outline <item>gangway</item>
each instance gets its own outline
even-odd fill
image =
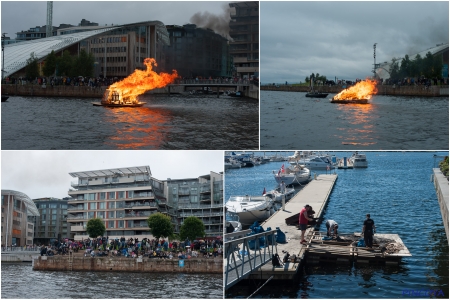
[[[225,289],[229,288],[241,280],[246,278],[255,270],[267,263],[271,261],[273,254],[277,252],[276,247],[275,235],[277,231],[276,229],[252,235],[247,235],[251,230],[244,231],[227,234],[224,235],[224,241],[225,265],[224,269]]]

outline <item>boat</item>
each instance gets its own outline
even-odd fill
[[[283,163],[283,165],[279,171],[273,171],[274,178],[279,185],[283,181],[286,186],[293,185],[298,185],[306,183],[310,181],[311,177],[310,170],[303,165],[298,164],[289,166],[290,167],[285,168]]]
[[[306,166],[306,168],[318,170],[330,170],[334,167],[332,161],[325,155],[313,155],[308,158],[304,159],[300,159],[297,163]]]
[[[239,216],[238,214],[232,212],[228,212],[227,211],[225,221],[226,219],[226,228],[225,232],[228,233],[237,232],[242,230],[242,224],[240,223]]]
[[[361,153],[355,152],[355,154],[354,152],[350,158],[351,163],[352,162],[354,168],[366,168],[368,167],[368,163],[366,157],[366,155]]]
[[[227,212],[238,214],[241,225],[251,225],[256,221],[260,222],[265,220],[273,214],[274,210],[273,206],[274,204],[271,198],[266,196],[251,196],[248,195],[244,196],[231,196],[227,202],[225,206]]]
[[[117,107],[141,107],[147,103],[144,102],[134,101],[130,99],[127,97],[123,97],[120,93],[116,91],[112,91],[112,92],[108,89],[106,89],[103,97],[101,102],[93,102],[91,103],[95,106]]]
[[[225,163],[224,165],[225,169],[236,169],[241,168],[241,162],[238,161],[232,158],[227,158],[225,159]]]
[[[281,193],[280,188],[281,187],[278,187],[273,190],[269,191],[263,195],[269,197],[275,202],[277,202],[281,203],[284,196],[285,201],[290,200],[295,194],[295,189],[293,188],[286,187],[284,193]]]
[[[2,95],[1,98],[1,102],[6,102],[8,100],[9,96]]]
[[[324,93],[316,91],[313,91],[308,93],[307,92],[306,97],[317,98],[324,98],[328,96],[328,93]]]
[[[330,103],[345,104],[368,104],[368,99],[359,99],[341,100],[336,100],[332,99],[331,98]]]

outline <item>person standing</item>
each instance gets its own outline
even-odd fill
[[[301,242],[299,243],[303,244],[307,242],[306,241],[304,238],[305,232],[307,228],[308,222],[314,220],[308,216],[308,212],[311,210],[311,206],[307,205],[305,205],[305,207],[300,211],[299,218],[299,225],[301,232]]]
[[[286,185],[283,180],[282,182],[281,180],[280,187],[280,193],[283,194],[285,193],[286,189]]]
[[[366,247],[371,248],[372,248],[373,244],[373,235],[376,231],[376,228],[374,222],[370,217],[370,214],[366,214],[366,219],[363,226],[362,232],[364,236],[364,240]]]

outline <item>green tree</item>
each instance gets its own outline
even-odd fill
[[[397,63],[395,58],[392,58],[392,61],[390,65],[389,70],[390,78],[393,79],[399,79],[400,77],[400,69],[398,63]]]
[[[180,240],[184,240],[188,237],[191,241],[198,237],[204,237],[205,235],[205,227],[203,223],[199,218],[192,216],[185,219],[180,229]]]
[[[39,76],[38,58],[35,56],[34,52],[32,52],[29,59],[27,59],[27,65],[25,70],[26,72],[26,77],[27,77],[33,80],[37,77]]]
[[[57,58],[58,71],[58,75],[63,76],[76,76],[73,68],[74,64],[73,62],[73,58],[68,50],[65,50],[62,55],[62,56]]]
[[[104,233],[106,229],[103,220],[100,218],[93,218],[88,221],[86,228],[87,234],[88,232],[89,237],[94,238],[98,237],[99,236],[103,236]]]
[[[161,237],[169,237],[173,235],[173,226],[169,217],[161,213],[155,213],[150,216],[147,220],[148,225],[153,236],[157,239]]]
[[[50,54],[47,56],[43,70],[43,74],[47,77],[51,76],[55,73],[56,65],[57,58],[53,50],[52,50]]]
[[[91,77],[94,73],[94,57],[92,53],[88,53],[84,50],[86,49],[81,49],[79,56],[74,58],[74,70],[75,76]]]

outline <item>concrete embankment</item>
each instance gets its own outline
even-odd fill
[[[449,182],[447,178],[443,175],[439,168],[433,168],[433,180],[436,191],[439,204],[444,225],[447,238],[447,241],[449,238]]]
[[[449,97],[449,86],[430,86],[428,89],[423,86],[392,86],[378,85],[378,95],[404,96],[435,97],[444,96]],[[281,85],[277,86],[270,85],[266,86],[260,86],[261,91],[277,91],[300,92],[309,92],[309,86],[301,86]],[[318,86],[314,88],[320,92],[327,93],[337,93],[341,92],[344,88],[334,85],[336,86]]]
[[[50,271],[99,271],[104,272],[108,271],[121,272],[147,272],[170,273],[200,273],[219,274],[223,273],[223,260],[220,256],[214,259],[198,258],[184,259],[184,266],[180,266],[178,259],[140,258],[97,257],[94,258],[74,255],[71,270],[70,267],[69,256],[63,256],[54,256],[50,257],[44,256],[39,256],[33,260],[33,270]]]
[[[18,262],[31,262],[33,258],[33,257],[37,257],[39,255],[39,251],[15,251],[11,252],[2,252],[1,255],[1,263]]]

